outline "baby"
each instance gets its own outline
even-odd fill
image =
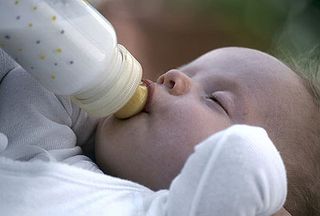
[[[90,118],[81,110],[72,104],[68,98],[57,96],[44,89],[23,70],[13,66],[1,73],[0,98],[0,132],[5,133],[0,138],[0,174],[5,184],[0,185],[4,195],[12,198],[1,200],[2,213],[21,209],[33,216],[35,203],[38,214],[50,212],[53,216],[60,212],[74,215],[89,214],[101,214],[106,208],[109,215],[187,215],[212,215],[211,208],[225,210],[229,206],[230,212],[218,211],[216,215],[269,215],[275,213],[283,204],[286,194],[286,183],[283,164],[273,144],[279,149],[286,165],[289,184],[288,198],[285,207],[293,214],[313,214],[318,205],[316,189],[317,172],[310,172],[318,167],[313,162],[318,156],[317,147],[319,126],[319,111],[312,94],[306,86],[305,81],[276,59],[258,51],[239,48],[226,48],[210,52],[188,65],[176,70],[172,70],[160,77],[156,83],[150,83],[150,99],[145,112],[126,120],[120,121],[111,117],[101,121],[96,134],[96,151],[97,162],[107,175],[103,175],[99,169],[86,157],[81,154],[80,145],[90,143],[97,119]],[[23,198],[23,202],[14,202],[16,182],[19,186],[31,188],[34,193],[19,193],[19,199]],[[244,124],[265,127],[273,143],[269,139],[264,130],[260,128],[233,124]],[[154,192],[143,186],[155,189],[170,189]],[[237,190],[240,194],[241,200],[235,198]],[[50,161],[63,163],[44,163],[40,160]],[[68,200],[68,212],[64,204],[64,200]],[[33,161],[22,165],[19,161]],[[209,200],[220,195],[221,199]],[[249,192],[247,199],[244,192]],[[233,203],[236,199],[241,203]],[[49,175],[44,170],[50,170]]]
[[[206,171],[200,172],[202,163],[190,165],[192,160],[201,160],[188,158],[193,151],[195,146],[210,135],[236,124],[245,124],[263,127],[268,133],[271,139],[281,153],[286,166],[289,183],[288,197],[285,207],[292,215],[316,215],[320,213],[319,199],[320,191],[318,180],[320,176],[318,162],[320,151],[319,145],[320,137],[320,113],[316,95],[305,79],[299,76],[278,60],[266,54],[254,50],[237,48],[226,48],[212,51],[206,54],[189,64],[178,69],[171,70],[159,77],[156,83],[151,83],[149,87],[151,96],[146,111],[128,120],[123,121],[110,117],[101,122],[98,129],[96,143],[96,158],[99,165],[105,172],[123,178],[133,180],[156,190],[166,188],[173,187],[171,182],[184,166],[182,173],[187,180],[183,183],[191,185],[198,180],[193,175],[201,175]],[[226,139],[222,147],[226,148],[231,158],[241,151],[235,147],[241,143],[241,138],[232,145],[232,139],[222,135],[211,143],[205,140],[201,147],[196,147],[196,151],[208,151],[217,150],[222,139]],[[241,181],[241,176],[236,179],[230,179],[237,175],[222,168],[222,172],[216,172],[225,177],[222,187],[234,181]],[[258,131],[253,130],[248,138],[242,138],[249,143],[251,139],[255,145],[261,145],[258,140],[262,141],[266,138],[260,136]],[[220,167],[219,159],[215,158],[215,168]],[[232,169],[231,165],[224,161],[225,169]],[[241,165],[236,164],[234,169],[242,169]],[[184,184],[175,179],[174,184]],[[220,192],[226,188],[214,188]],[[217,187],[220,183],[210,182]],[[210,193],[209,188],[203,190]],[[199,192],[203,198],[207,197]],[[180,192],[186,196],[191,195]],[[239,132],[243,128],[237,128]],[[278,169],[275,165],[272,169]],[[181,190],[187,190],[180,186]],[[213,181],[218,179],[213,177]]]

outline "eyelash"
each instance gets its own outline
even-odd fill
[[[208,95],[207,97],[206,95],[206,98],[211,100],[215,103],[216,103],[228,114],[229,114],[227,110],[224,106],[216,97],[212,95]]]

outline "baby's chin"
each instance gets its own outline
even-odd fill
[[[123,119],[119,119],[114,116],[113,115],[106,118],[102,120],[102,124],[104,128],[116,127],[120,125],[128,125],[133,123],[137,124],[138,122],[147,120],[150,117],[148,113],[144,112],[141,112],[129,118]]]
[[[131,130],[138,127],[143,127],[143,125],[148,125],[148,123],[147,123],[150,119],[149,113],[141,112],[129,118],[125,119],[119,119],[112,115],[100,120],[98,124],[96,135],[96,139],[100,139],[105,136],[108,136],[108,134],[112,135],[116,134],[120,132],[125,132],[125,130]]]

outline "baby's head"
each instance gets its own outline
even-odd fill
[[[194,146],[207,137],[234,124],[246,124],[264,127],[280,152],[286,165],[289,184],[288,200],[286,206],[291,213],[296,213],[307,208],[311,209],[311,205],[319,206],[318,199],[320,171],[320,166],[316,162],[320,155],[320,135],[320,113],[313,93],[304,80],[283,63],[267,54],[254,50],[242,48],[224,48],[209,52],[189,64],[177,69],[171,70],[161,76],[150,88],[151,98],[147,107],[147,112],[143,112],[127,120],[118,120],[112,117],[106,119],[100,123],[97,133],[96,142],[96,156],[97,162],[106,173],[135,181],[154,189],[167,188],[172,180],[179,172],[187,158],[193,151]]]

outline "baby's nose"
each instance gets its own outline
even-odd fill
[[[157,81],[157,83],[162,84],[164,84],[167,88],[170,94],[175,95],[182,95],[188,93],[191,87],[192,80],[186,75],[178,70],[174,69],[173,69],[160,76]]]

